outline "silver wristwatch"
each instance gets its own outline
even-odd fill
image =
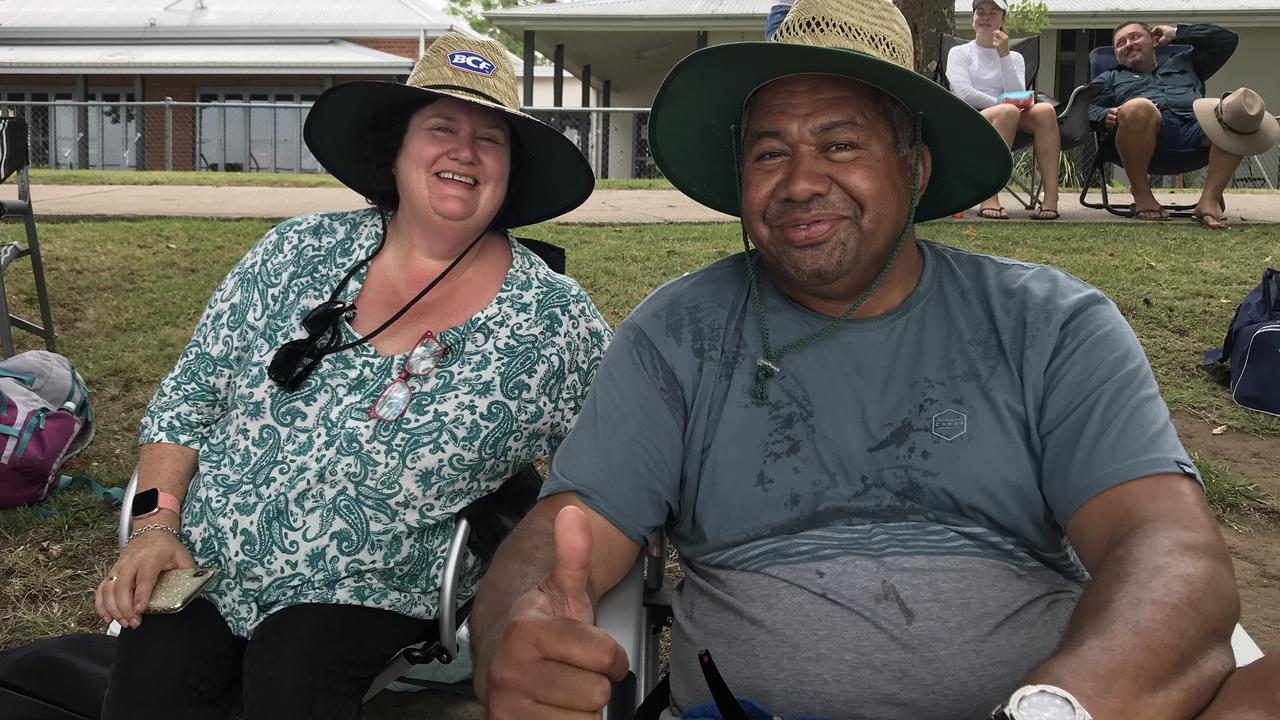
[[[1006,703],[996,708],[991,715],[991,720],[1093,720],[1091,716],[1071,694],[1065,690],[1051,685],[1027,685],[1016,690]]]

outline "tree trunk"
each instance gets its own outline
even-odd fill
[[[931,78],[936,65],[941,35],[953,31],[954,19],[954,2],[950,0],[895,0],[912,32],[915,49],[915,70]]]

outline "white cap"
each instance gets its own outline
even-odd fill
[[[993,4],[1004,13],[1007,15],[1008,11],[1008,4],[1006,0],[973,0],[971,9],[976,10],[981,3],[985,2],[989,2]]]

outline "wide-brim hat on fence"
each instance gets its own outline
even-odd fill
[[[1216,98],[1204,98],[1193,101],[1193,110],[1204,134],[1217,146],[1234,155],[1247,156],[1263,153],[1280,143],[1280,121],[1267,112],[1265,102],[1258,93],[1248,88],[1240,88]]]
[[[341,182],[367,198],[373,195],[374,180],[361,155],[375,114],[387,109],[426,98],[450,97],[495,110],[508,122],[515,136],[508,198],[496,221],[503,227],[517,227],[551,219],[580,206],[594,189],[594,174],[578,146],[551,126],[521,111],[515,72],[504,47],[497,41],[449,32],[436,39],[420,57],[405,84],[386,81],[359,81],[338,85],[324,92],[311,107],[304,129],[305,142],[320,164]]]
[[[947,216],[966,209],[995,194],[1008,180],[1012,166],[1009,150],[992,125],[976,111],[937,84],[913,71],[913,39],[903,15],[888,0],[797,0],[771,42],[744,42],[712,46],[692,53],[673,67],[656,94],[650,120],[650,143],[657,166],[676,187],[701,204],[732,215],[740,215],[737,149],[745,103],[754,92],[773,80],[803,74],[824,74],[850,78],[876,87],[899,101],[912,112],[924,114],[923,137],[932,154],[932,177],[914,215],[918,221]]]

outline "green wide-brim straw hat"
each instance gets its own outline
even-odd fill
[[[745,103],[753,93],[771,81],[795,75],[822,74],[849,78],[877,87],[923,117],[923,140],[932,153],[932,175],[914,216],[919,222],[963,211],[996,194],[1007,183],[1012,167],[1010,151],[988,120],[951,93],[912,69],[913,49],[910,31],[899,10],[886,0],[798,0],[770,42],[745,42],[711,46],[688,55],[671,70],[656,94],[650,118],[650,145],[658,168],[674,186],[699,203],[730,215],[740,216],[739,160],[737,152]]]
[[[581,205],[594,189],[594,174],[578,146],[552,127],[520,110],[515,72],[504,47],[496,41],[449,32],[439,38],[422,54],[405,84],[385,81],[358,81],[335,86],[324,92],[311,107],[304,129],[305,143],[321,165],[346,186],[370,199],[375,185],[362,156],[373,119],[380,111],[427,98],[450,97],[496,110],[507,120],[515,136],[508,199],[497,219],[497,225],[509,229],[555,218]]]

